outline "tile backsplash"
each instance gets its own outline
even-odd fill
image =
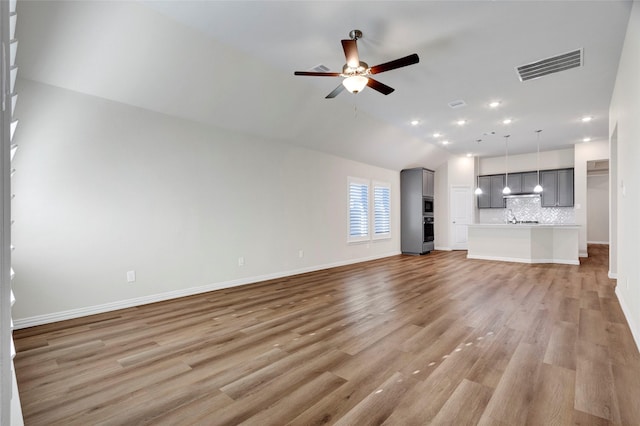
[[[527,198],[507,198],[507,208],[503,209],[479,209],[479,223],[506,223],[508,212],[510,208],[518,221],[537,221],[540,223],[571,224],[575,224],[575,212],[573,207],[541,207],[541,197],[531,197]]]

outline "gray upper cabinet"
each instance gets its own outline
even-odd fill
[[[563,169],[559,170],[548,170],[540,172],[541,185],[543,186],[541,205],[543,207],[572,207],[574,204],[574,169]]]
[[[478,208],[504,208],[506,205],[502,191],[505,184],[505,175],[500,175],[478,176],[478,185],[482,190],[482,194],[477,196]]]
[[[524,172],[495,175],[478,176],[478,186],[482,189],[483,193],[477,196],[478,208],[503,208],[507,206],[502,193],[506,179],[512,194],[533,194],[535,187],[538,183],[538,172]],[[541,207],[574,207],[574,168],[551,170],[539,171],[540,184],[543,188],[541,203]]]
[[[478,208],[491,208],[491,201],[490,197],[491,189],[491,176],[478,176],[478,187],[482,190],[482,194],[478,194]]]
[[[507,176],[507,185],[510,189],[512,194],[518,194],[523,192],[522,187],[522,174],[520,173],[509,173]]]
[[[423,196],[434,198],[434,172],[427,169],[423,169]]]
[[[490,178],[490,208],[505,208],[506,204],[502,191],[504,187],[505,183],[505,175],[491,175]]]
[[[566,169],[562,170],[558,170],[558,200],[557,205],[560,207],[569,207],[574,206],[574,169]]]
[[[527,172],[525,173],[521,173],[522,177],[522,193],[528,194],[529,193],[534,193],[534,189],[538,182],[538,176],[537,172]]]
[[[541,184],[543,188],[541,203],[541,207],[555,207],[557,203],[558,193],[557,189],[558,185],[558,175],[556,170],[551,170],[547,171],[541,171],[540,174]]]

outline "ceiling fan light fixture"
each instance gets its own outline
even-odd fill
[[[357,93],[363,90],[365,86],[366,86],[368,82],[368,78],[358,75],[354,75],[356,76],[351,76],[344,79],[342,83],[347,90],[352,93]]]

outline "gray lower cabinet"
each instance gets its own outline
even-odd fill
[[[543,188],[541,204],[542,207],[572,207],[574,204],[574,169],[562,169],[558,170],[546,170],[540,172],[541,184]]]

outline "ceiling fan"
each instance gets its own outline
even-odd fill
[[[395,89],[369,77],[372,75],[418,63],[419,59],[418,55],[414,53],[405,57],[371,67],[367,63],[360,61],[357,48],[357,40],[363,37],[361,30],[352,30],[349,34],[350,39],[341,41],[345,56],[347,61],[343,68],[341,73],[335,72],[295,71],[293,75],[306,76],[344,77],[343,82],[330,93],[326,97],[327,99],[335,97],[345,89],[345,88],[352,93],[358,93],[367,86],[385,95],[392,93]]]

